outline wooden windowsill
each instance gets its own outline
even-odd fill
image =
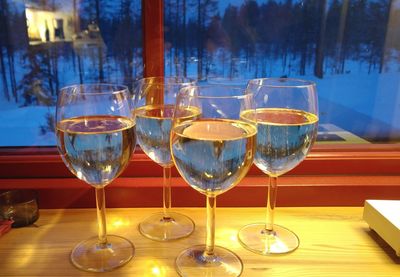
[[[362,208],[337,207],[297,208],[277,208],[276,213],[276,222],[294,231],[300,237],[300,247],[291,254],[274,256],[261,256],[245,250],[237,241],[237,231],[245,224],[264,221],[264,208],[217,208],[216,225],[216,244],[226,247],[238,254],[244,264],[243,276],[268,276],[272,277],[305,276],[398,276],[400,260],[395,255],[393,250],[374,233],[362,219]],[[1,276],[78,276],[88,274],[75,268],[69,260],[69,253],[76,243],[95,235],[97,230],[95,209],[40,210],[40,217],[34,226],[14,229],[0,238]],[[175,257],[184,249],[190,246],[205,243],[205,208],[181,208],[176,210],[189,216],[195,221],[196,229],[190,237],[171,242],[157,242],[146,239],[138,231],[138,223],[144,218],[159,210],[142,208],[140,209],[107,209],[108,232],[126,237],[133,242],[136,248],[135,257],[126,265],[112,272],[104,273],[104,276],[177,276],[174,267]]]

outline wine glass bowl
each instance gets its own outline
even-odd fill
[[[183,88],[177,98],[171,137],[171,152],[178,171],[185,181],[194,189],[206,196],[207,226],[206,243],[202,245],[197,245],[182,251],[176,259],[176,266],[178,273],[182,276],[239,276],[244,268],[240,259],[235,253],[225,248],[215,245],[215,219],[216,197],[234,187],[245,176],[252,164],[255,151],[256,128],[254,121],[242,120],[241,114],[251,111],[253,107],[252,95],[239,88],[219,85],[212,85],[208,86],[194,86]],[[188,110],[198,111],[196,117],[181,117]]]
[[[251,79],[247,88],[249,92],[254,94],[254,100],[256,104],[256,110],[250,119],[257,121],[257,143],[254,163],[259,169],[269,176],[266,223],[258,223],[245,226],[239,231],[238,236],[240,243],[248,250],[263,255],[288,253],[295,250],[299,245],[299,240],[296,234],[282,226],[274,224],[274,214],[277,192],[277,181],[278,177],[291,170],[304,160],[316,139],[318,126],[318,103],[315,83],[305,80],[282,78]]]
[[[71,172],[77,177],[95,188],[98,225],[98,236],[79,243],[72,251],[70,257],[73,264],[80,269],[88,271],[99,272],[110,271],[125,264],[133,257],[135,249],[130,241],[122,237],[114,235],[107,235],[106,229],[105,201],[104,188],[122,173],[128,164],[136,144],[135,121],[131,111],[128,88],[124,86],[105,84],[84,84],[62,88],[59,93],[56,111],[56,125],[57,147],[62,159]]]
[[[185,215],[171,211],[171,169],[173,166],[170,150],[170,134],[175,103],[177,94],[181,88],[194,83],[189,79],[178,77],[148,77],[139,80],[135,87],[135,96],[136,108],[134,112],[136,116],[136,127],[138,143],[147,156],[163,168],[163,211],[152,215],[143,220],[139,225],[139,231],[146,237],[158,241],[170,241],[188,236],[194,231],[194,223],[190,218]],[[182,117],[192,117],[197,115],[188,110]]]

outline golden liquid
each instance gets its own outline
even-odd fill
[[[175,106],[173,105],[149,105],[138,108],[135,112],[136,116],[136,130],[138,143],[144,152],[154,161],[164,167],[172,166],[173,164],[170,151],[170,134]],[[181,109],[178,117],[175,117],[175,120],[180,120],[184,119],[186,120],[195,118],[201,113],[196,109]]]
[[[317,136],[318,122],[318,116],[314,114],[300,110],[271,108],[265,108],[261,109],[257,109],[256,112],[242,114],[242,118],[252,121],[256,118],[257,124],[257,138],[256,155],[254,161],[257,167],[271,176],[277,176],[281,175],[297,166],[305,157],[308,153]]]
[[[135,127],[134,121],[126,117],[110,116],[92,116],[88,117],[79,117],[68,119],[58,122],[56,130],[58,148],[64,162],[74,175],[90,184],[94,186],[105,186],[118,176],[124,170],[128,163],[134,150],[136,142]]]
[[[171,149],[175,165],[183,178],[195,189],[204,194],[211,196],[215,196],[224,192],[236,185],[247,173],[253,161],[255,149],[256,129],[254,125],[238,120],[219,120],[200,120],[183,123],[174,127],[171,133]]]

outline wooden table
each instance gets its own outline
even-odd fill
[[[314,207],[310,208],[276,208],[276,223],[283,225],[296,232],[301,241],[299,248],[291,254],[274,256],[261,256],[245,250],[238,242],[236,236],[238,229],[245,224],[264,221],[264,208],[217,208],[217,221],[216,241],[218,245],[224,246],[234,251],[242,258],[244,265],[243,276],[297,276],[400,276],[400,260],[395,256],[394,251],[374,233],[362,219],[362,208],[354,207],[333,207],[325,208]],[[89,273],[78,270],[69,262],[69,253],[76,243],[96,234],[97,230],[95,209],[42,210],[36,225],[12,230],[0,238],[0,276],[80,276],[84,275],[119,276],[177,276],[174,267],[174,260],[180,251],[189,246],[203,243],[205,236],[205,208],[173,209],[191,217],[196,222],[196,229],[190,237],[172,242],[155,242],[141,236],[137,227],[141,219],[159,210],[151,208],[141,209],[107,209],[108,229],[109,233],[125,236],[135,244],[136,250],[135,257],[126,265],[110,273]]]

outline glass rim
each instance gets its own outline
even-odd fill
[[[248,84],[260,87],[282,88],[304,88],[312,86],[315,87],[316,85],[315,81],[306,80],[298,78],[288,78],[272,77],[270,78],[260,78],[252,79],[248,81]],[[281,84],[277,83],[280,81],[289,81],[295,83],[293,84]],[[264,83],[265,80],[268,83]]]
[[[100,92],[96,91],[88,93],[85,94],[88,95],[110,95],[122,93],[126,93],[129,94],[129,88],[125,85],[109,83],[84,83],[82,84],[75,84],[63,87],[59,90],[61,95],[61,93],[72,94],[76,94],[77,90],[75,89],[79,88],[79,90],[84,87],[107,87],[111,88],[109,91],[105,92]],[[114,87],[116,89],[111,89]]]
[[[172,76],[151,76],[147,77],[144,77],[137,80],[134,82],[141,82],[147,80],[156,80],[156,83],[154,84],[158,84],[162,83],[159,81],[164,80],[183,80],[183,82],[178,82],[174,84],[168,83],[166,84],[175,85],[181,85],[179,86],[192,85],[196,83],[196,82],[194,79],[186,77]]]
[[[188,95],[188,97],[202,99],[226,99],[231,98],[231,99],[235,98],[238,99],[247,98],[254,94],[253,92],[246,92],[248,88],[244,88],[239,86],[220,84],[215,84],[211,85],[196,85],[184,87],[179,91],[178,95],[181,96]],[[234,90],[235,91],[239,91],[243,92],[241,94],[229,95],[194,95],[189,94],[184,91],[195,88],[202,90],[200,89],[205,88],[214,88],[216,87],[222,87]]]

